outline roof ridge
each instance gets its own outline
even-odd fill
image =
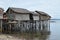
[[[26,13],[30,13],[30,11],[26,9],[22,8],[10,7],[8,8],[16,12]]]

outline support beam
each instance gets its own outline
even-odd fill
[[[1,21],[1,33],[2,31],[2,19]]]
[[[19,28],[20,26],[20,20],[18,21],[19,23]]]
[[[44,22],[45,26],[45,30],[48,31],[49,31],[48,28],[49,30],[48,25],[48,20],[45,20],[45,24]]]
[[[50,20],[48,20],[48,31],[50,31]]]
[[[37,25],[35,20],[35,34],[36,32],[36,27],[37,29],[36,25]]]
[[[41,31],[42,29],[42,20],[41,22]]]
[[[11,32],[11,23],[10,25],[10,34]]]
[[[37,22],[39,23],[39,31],[41,31],[41,21]]]
[[[48,30],[49,32],[49,20],[47,20],[47,24]]]
[[[49,21],[49,32],[50,30],[50,19]]]

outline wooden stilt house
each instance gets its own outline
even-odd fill
[[[11,31],[14,31],[19,32],[17,31],[22,32],[36,32],[44,30],[45,31],[50,31],[50,23],[49,25],[50,21],[51,16],[50,16],[44,12],[40,11],[38,11],[32,12],[26,9],[20,8],[9,7],[6,12],[6,13],[3,14],[4,21],[3,19],[4,23],[5,27],[6,25],[6,30],[10,31],[11,34]],[[1,23],[2,23],[2,22],[1,21]]]
[[[39,18],[41,30],[48,31],[50,31],[50,20],[51,16],[44,12],[40,11],[34,11],[37,12],[39,14]]]
[[[31,21],[32,22],[33,21],[33,18],[31,12],[26,9],[23,9],[23,8],[13,8],[13,7],[11,7],[7,9],[6,13],[8,19],[9,19],[8,23],[10,26],[9,28],[13,29],[12,28],[16,30],[19,29],[19,31],[25,31],[27,29],[28,30],[30,28],[28,27]],[[13,23],[13,25],[12,25],[12,22],[15,22],[15,23]],[[17,23],[17,24],[14,24]],[[13,27],[13,26],[15,26]],[[16,28],[16,29],[15,29]]]
[[[3,26],[2,27],[3,23],[3,19],[4,9],[2,8],[0,8],[0,32],[2,32]]]

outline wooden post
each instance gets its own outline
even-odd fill
[[[48,32],[49,27],[48,26],[48,20],[46,20],[46,26],[48,28],[46,28]]]
[[[10,34],[11,32],[11,23],[10,25]]]
[[[50,19],[49,21],[49,32],[50,30]]]
[[[41,31],[42,29],[42,20],[41,22]]]
[[[1,21],[1,33],[2,31],[2,19]]]
[[[29,27],[29,23],[25,22],[25,28],[27,33],[27,28],[28,26]],[[29,28],[28,28],[28,29],[29,29]]]
[[[47,24],[48,30],[49,32],[49,20],[47,20]]]
[[[30,31],[30,21],[29,23],[29,33]]]
[[[20,23],[18,19],[18,28],[20,25]]]
[[[36,21],[34,22],[35,24],[35,34],[36,32]]]
[[[48,19],[48,31],[50,31],[50,23]]]
[[[41,29],[41,22],[39,20],[39,32]]]
[[[31,23],[31,29],[32,31],[30,32],[33,32],[33,23]]]

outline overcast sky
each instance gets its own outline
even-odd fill
[[[47,13],[52,16],[52,18],[60,19],[60,7],[59,3],[60,5],[60,0],[0,0],[0,7],[4,8],[5,12],[8,8],[9,7],[13,7],[24,8],[32,11],[36,10],[43,11]]]

